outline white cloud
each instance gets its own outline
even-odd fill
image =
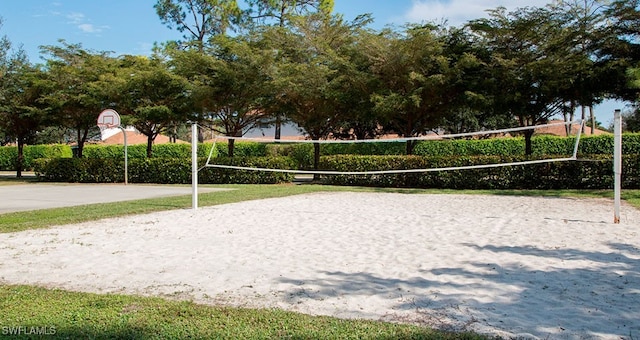
[[[97,26],[91,23],[90,24],[91,20],[87,19],[83,13],[75,12],[70,13],[65,16],[69,20],[68,23],[73,25],[77,27],[82,33],[97,34],[102,32],[105,30],[111,28],[108,26]]]
[[[425,22],[432,21],[439,22],[445,18],[450,25],[458,26],[465,23],[470,20],[487,17],[487,10],[496,8],[502,6],[510,10],[522,7],[532,7],[536,6],[541,7],[546,5],[551,0],[413,0],[411,8],[405,15],[405,21],[412,22]]]
[[[95,27],[94,25],[90,24],[81,24],[77,26],[80,30],[86,33],[97,33],[101,32],[101,29]]]
[[[79,24],[85,21],[85,15],[81,13],[76,12],[72,12],[66,16],[70,21],[70,23],[75,24]]]

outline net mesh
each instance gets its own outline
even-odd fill
[[[521,132],[529,130],[537,130],[561,126],[564,127],[571,126],[576,133],[572,154],[568,154],[564,157],[534,159],[514,162],[510,162],[443,167],[412,169],[402,169],[355,171],[316,170],[294,169],[282,169],[242,166],[223,164],[216,164],[213,155],[216,141],[221,140],[251,141],[253,142],[268,143],[315,144],[331,144],[386,143],[433,140],[433,136],[406,137],[396,138],[355,140],[311,140],[307,139],[301,140],[296,140],[222,136],[218,135],[214,136],[214,144],[211,149],[206,162],[202,168],[207,167],[236,170],[276,172],[294,174],[333,175],[374,175],[416,173],[491,168],[524,165],[571,161],[577,160],[578,147],[584,124],[583,120],[578,121],[562,122],[531,126],[503,129],[478,131],[467,133],[448,134],[438,135],[437,138],[443,140],[450,139],[471,138],[484,135],[503,135]]]

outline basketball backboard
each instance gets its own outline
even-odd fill
[[[103,111],[102,111],[99,116],[97,121],[97,125],[101,127],[111,128],[114,127],[120,127],[121,122],[119,114],[114,110],[112,109],[107,109]]]

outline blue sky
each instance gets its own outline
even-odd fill
[[[179,33],[162,25],[154,9],[155,0],[0,0],[0,15],[4,20],[0,35],[7,35],[12,42],[17,45],[22,44],[34,63],[40,61],[38,45],[58,45],[58,39],[64,39],[70,43],[82,43],[83,47],[99,51],[113,51],[116,55],[125,54],[148,54],[154,42],[161,42],[181,37]],[[451,24],[458,24],[484,15],[484,10],[502,5],[512,8],[521,6],[544,5],[548,0],[449,0],[445,1],[431,0],[335,0],[335,12],[343,14],[348,21],[363,13],[371,13],[375,19],[374,28],[380,28],[388,24],[402,25],[407,22],[418,22],[447,18]]]
[[[69,43],[81,43],[84,48],[99,51],[112,51],[114,55],[129,54],[142,55],[149,54],[154,43],[180,38],[181,34],[162,25],[153,7],[156,0],[0,0],[0,15],[3,19],[3,24],[0,28],[0,36],[6,35],[15,46],[21,45],[28,54],[31,62],[40,62],[39,45],[59,45],[58,40],[63,38]],[[375,20],[372,28],[381,28],[387,25],[401,25],[408,22],[439,21],[445,18],[451,25],[458,25],[467,21],[485,16],[488,9],[504,6],[510,9],[528,6],[544,6],[549,0],[335,0],[335,12],[343,14],[348,21],[363,13],[371,13]],[[596,116],[606,127],[612,118],[612,111],[616,108],[623,108],[621,103],[608,102],[596,108]]]

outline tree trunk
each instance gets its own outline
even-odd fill
[[[197,138],[199,143],[203,143],[205,138],[204,135],[203,129],[201,128],[199,128],[198,131],[198,136]]]
[[[153,142],[154,138],[150,135],[151,136],[147,136],[147,158],[151,158],[152,156],[152,150]],[[125,131],[124,133],[126,133]]]
[[[89,129],[85,129],[83,134],[82,129],[78,129],[77,152],[78,158],[82,158],[83,156],[83,151],[84,147],[88,134]]]
[[[320,155],[320,143],[314,143],[314,160],[313,169],[317,171],[319,169]],[[320,175],[318,174],[314,174],[313,180],[315,181],[320,180]]]
[[[17,155],[16,166],[16,175],[17,179],[22,177],[22,172],[24,161],[24,139],[19,137],[17,141],[18,157]]]
[[[230,157],[234,157],[235,151],[235,141],[237,141],[233,138],[230,138],[228,141],[228,156]],[[234,137],[242,137],[243,135],[242,129],[236,132],[229,135],[231,135]]]
[[[583,122],[586,120],[586,108],[583,104],[581,107],[581,118]],[[585,134],[585,126],[583,123],[581,133]]]
[[[525,130],[524,134],[525,140],[525,155],[529,156],[533,154],[532,143],[532,137],[534,133],[534,130],[532,129],[527,129],[529,130]]]
[[[82,158],[83,146],[83,145],[81,142],[81,129],[79,128],[76,129],[77,135],[77,140],[76,138],[77,144],[77,148],[76,157],[78,158]]]
[[[83,157],[83,153],[84,143],[82,143],[78,142],[77,149],[77,156],[78,158],[82,158]]]
[[[235,139],[234,140],[233,138],[228,140],[228,157],[234,157]]]
[[[414,151],[415,145],[416,147],[417,141],[415,140],[410,140],[406,141],[406,154],[408,155],[412,155]]]
[[[590,115],[591,127],[591,135],[595,134],[595,119],[593,106],[590,105],[589,108]]]
[[[569,118],[565,112],[565,123],[568,123],[573,121],[573,116],[574,116],[573,112],[575,112],[575,108],[576,106],[575,101],[571,101],[570,107],[569,110]],[[566,124],[565,127],[566,132],[566,136],[570,136],[572,132],[572,124]]]
[[[281,138],[281,129],[282,121],[280,113],[276,114],[275,129],[275,137],[273,137],[277,140],[280,140]]]

